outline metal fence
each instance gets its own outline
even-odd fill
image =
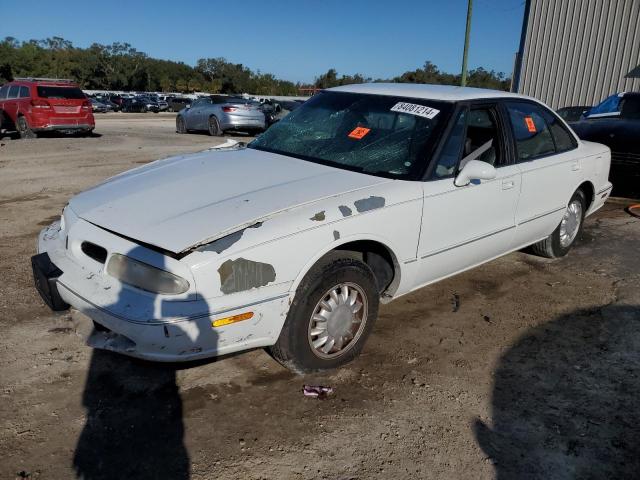
[[[526,3],[529,8],[523,40],[522,62],[517,87],[518,92],[536,97],[554,108],[573,105],[595,105],[612,93],[624,91],[640,91],[640,79],[635,71],[640,64],[640,0],[530,0]]]

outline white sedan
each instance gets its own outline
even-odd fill
[[[532,244],[536,253],[549,257],[565,256],[579,235],[585,218],[603,205],[613,186],[608,182],[610,151],[603,145],[581,141],[553,111],[532,98],[496,91],[446,86],[378,83],[338,87],[319,93],[251,143],[162,160],[122,174],[72,198],[58,221],[40,232],[37,255],[32,258],[36,286],[52,309],[76,308],[95,321],[89,345],[153,361],[184,361],[266,346],[277,360],[296,372],[306,372],[337,367],[358,356],[374,324],[380,302],[388,302],[421,287]]]

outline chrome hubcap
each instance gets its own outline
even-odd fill
[[[567,247],[573,242],[578,233],[582,217],[582,205],[577,199],[569,204],[560,225],[560,243],[562,247]]]
[[[316,306],[310,320],[308,332],[308,340],[314,354],[321,358],[335,358],[345,353],[356,344],[364,329],[367,319],[367,301],[363,290],[358,285],[351,283],[342,283],[333,287],[325,293]]]

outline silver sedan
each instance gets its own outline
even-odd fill
[[[181,133],[186,133],[191,130],[207,131],[212,137],[221,135],[227,130],[239,130],[255,134],[265,130],[265,118],[257,103],[242,98],[219,95],[213,95],[195,100],[191,105],[181,110],[176,117],[176,132]]]

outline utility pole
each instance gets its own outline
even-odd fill
[[[462,63],[461,82],[462,87],[466,86],[467,74],[467,60],[469,44],[469,39],[471,26],[472,10],[472,6],[473,0],[468,0],[467,18],[466,23],[465,39],[463,55]]]

